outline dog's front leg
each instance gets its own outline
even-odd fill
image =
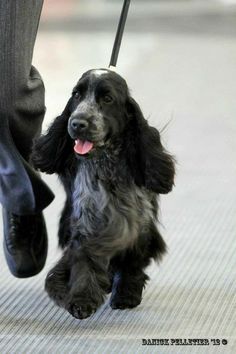
[[[106,258],[102,259],[93,256],[82,247],[78,247],[72,246],[70,251],[73,262],[71,269],[70,280],[70,289],[66,307],[69,312],[75,317],[81,319],[87,318],[96,311],[99,306],[101,306],[104,301],[107,290],[110,284],[107,271],[108,265],[108,261]]]
[[[75,241],[72,241],[69,247],[65,251],[63,256],[57,264],[48,274],[46,279],[45,288],[51,299],[59,306],[64,308],[76,318],[81,319],[87,318],[97,310],[97,309],[104,301],[105,296],[110,285],[107,269],[108,269],[108,260],[106,257],[102,258],[93,256]]]
[[[71,269],[71,262],[69,252],[65,251],[62,257],[59,261],[48,273],[45,282],[45,289],[50,297],[57,305],[61,307],[65,307],[67,303],[67,300],[69,292],[69,284]]]
[[[109,258],[107,256],[99,257],[94,254],[93,249],[91,249],[82,244],[74,237],[70,244],[65,252],[70,263],[70,273],[67,286],[68,292],[66,297],[64,297],[64,304],[59,304],[70,312],[75,318],[83,319],[88,317],[97,310],[97,309],[104,301],[105,296],[110,285],[108,273]]]

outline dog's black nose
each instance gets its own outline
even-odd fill
[[[88,125],[89,125],[87,121],[83,119],[74,118],[70,121],[71,129],[76,132],[81,132],[85,131],[88,127]]]

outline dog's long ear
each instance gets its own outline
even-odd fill
[[[73,141],[70,137],[67,131],[67,126],[71,111],[70,112],[71,102],[72,98],[70,98],[62,114],[55,119],[47,131],[46,134],[41,136],[34,141],[33,149],[31,156],[31,160],[35,168],[40,170],[49,174],[55,173],[59,173],[64,169],[67,159],[69,155],[73,150]]]
[[[138,179],[139,183],[143,184],[146,188],[160,194],[165,194],[171,191],[174,184],[174,177],[175,173],[174,158],[163,148],[158,130],[150,126],[144,117],[139,106],[133,98],[129,98],[127,104],[127,111],[130,121],[129,125],[132,132],[131,145],[130,165],[134,167],[134,161],[136,161],[135,166],[135,174]],[[134,170],[134,168],[130,167]]]

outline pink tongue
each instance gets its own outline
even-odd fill
[[[89,152],[93,147],[93,143],[88,141],[82,141],[78,139],[75,142],[74,151],[79,154],[83,155]]]

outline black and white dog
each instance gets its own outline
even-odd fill
[[[142,292],[148,277],[144,271],[151,259],[160,260],[167,247],[156,227],[158,206],[157,195],[170,192],[174,182],[174,160],[165,150],[161,144],[159,132],[145,120],[138,105],[130,95],[126,82],[122,77],[110,70],[101,69],[87,71],[78,82],[61,116],[57,117],[46,133],[35,142],[32,158],[35,167],[48,174],[57,173],[64,186],[67,199],[61,216],[59,232],[59,245],[64,248],[63,256],[46,278],[46,290],[55,303],[69,311],[74,317],[82,319],[88,317],[102,304],[107,293],[111,292],[110,306],[114,309],[122,309],[134,307],[141,303]]]

